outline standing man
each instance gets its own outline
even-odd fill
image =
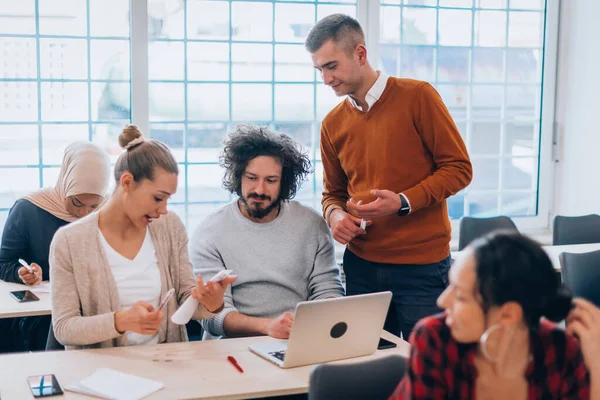
[[[321,19],[312,29],[305,42],[306,49],[311,53],[314,67],[321,72],[324,83],[332,88],[338,96],[349,96],[330,112],[322,122],[320,142],[324,173],[323,214],[331,229],[334,239],[347,246],[343,260],[347,280],[346,293],[350,295],[389,290],[394,294],[385,325],[387,331],[407,338],[415,323],[421,318],[439,312],[435,301],[448,284],[447,275],[451,264],[449,243],[451,236],[451,227],[445,200],[468,185],[472,178],[472,168],[466,148],[452,118],[436,90],[428,82],[390,77],[382,71],[373,70],[368,61],[363,30],[356,20],[346,15],[334,14]],[[361,218],[366,221],[366,229],[361,229]]]

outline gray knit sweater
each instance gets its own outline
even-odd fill
[[[295,201],[283,203],[279,214],[273,221],[263,224],[255,223],[245,218],[234,201],[206,218],[195,231],[190,241],[191,260],[196,274],[202,274],[205,281],[222,269],[231,269],[239,278],[226,290],[224,310],[215,317],[201,322],[209,337],[225,336],[223,321],[228,313],[236,311],[248,316],[274,318],[287,311],[294,311],[298,302],[345,295],[339,269],[335,261],[333,240],[329,229],[322,217],[315,211]]]

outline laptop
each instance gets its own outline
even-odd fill
[[[372,354],[376,351],[393,293],[388,291],[369,294],[302,302],[297,305],[294,319],[289,340],[274,340],[249,346],[249,350],[283,368],[288,368],[368,355]]]

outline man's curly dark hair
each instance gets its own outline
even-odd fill
[[[310,159],[299,143],[286,134],[272,131],[267,128],[249,124],[237,125],[235,130],[230,133],[220,157],[220,165],[226,170],[223,180],[224,188],[242,197],[241,180],[249,162],[253,159],[260,156],[270,156],[276,158],[282,164],[282,173],[280,193],[279,199],[285,201],[294,198],[302,183],[312,171]]]

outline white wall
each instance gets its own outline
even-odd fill
[[[590,213],[600,213],[600,19],[600,0],[563,0],[561,6],[556,113],[555,118],[558,124],[559,140],[558,155],[559,161],[556,165],[554,215],[580,215]]]

